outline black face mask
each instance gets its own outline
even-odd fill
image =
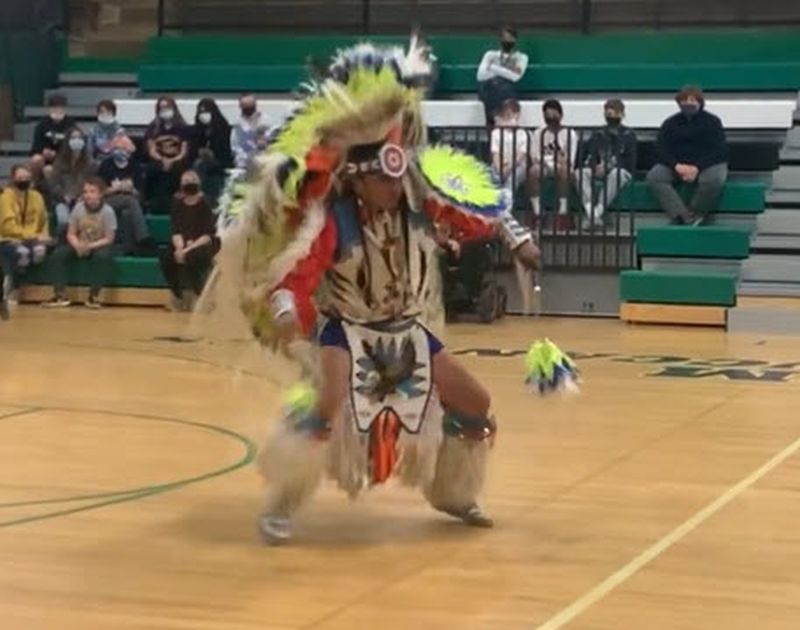
[[[242,107],[241,109],[241,113],[243,117],[248,118],[252,117],[256,110],[256,108],[254,107]]]
[[[516,45],[516,42],[510,41],[501,41],[501,50],[506,53],[509,53],[513,51]]]
[[[199,184],[193,183],[189,183],[182,186],[182,190],[185,194],[190,195],[196,195],[200,190]]]
[[[610,116],[606,116],[605,119],[608,126],[612,128],[618,128],[621,124],[621,118]]]
[[[552,127],[558,127],[561,121],[560,117],[556,116],[548,115],[544,119],[547,126]]]
[[[14,185],[18,190],[22,191],[26,191],[30,189],[31,185],[31,181],[29,180],[22,180],[20,181],[16,181],[15,180]]]

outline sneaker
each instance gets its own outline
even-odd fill
[[[471,527],[490,528],[494,527],[494,521],[487,515],[483,512],[476,503],[466,508],[458,510],[443,509],[442,511],[454,517],[459,519],[466,525]]]
[[[85,303],[85,307],[92,309],[98,309],[102,308],[102,304],[99,300],[98,296],[94,296],[90,295]]]
[[[692,215],[688,223],[691,227],[697,227],[703,225],[705,218],[706,217],[696,215]]]
[[[63,308],[71,306],[71,301],[62,296],[55,296],[41,305],[46,308]]]
[[[290,518],[282,516],[265,514],[258,518],[258,528],[264,542],[270,545],[280,545],[286,543],[291,537]]]

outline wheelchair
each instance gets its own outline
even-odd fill
[[[497,272],[503,263],[505,247],[499,239],[464,243],[458,255],[450,251],[443,252],[440,260],[444,287],[444,307],[447,321],[455,321],[464,315],[477,316],[478,320],[484,323],[491,323],[505,316],[507,302],[507,291],[498,281]]]

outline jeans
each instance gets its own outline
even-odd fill
[[[47,250],[47,244],[34,239],[17,242],[4,242],[0,243],[0,265],[4,275],[10,278],[14,286],[18,285],[19,276],[23,273],[32,265],[39,264],[44,260]]]
[[[192,250],[187,254],[183,264],[179,264],[174,258],[174,248],[171,244],[169,250],[162,253],[160,257],[160,263],[163,274],[173,294],[178,298],[182,298],[184,290],[191,290],[198,295],[202,292],[207,273],[211,265],[214,253],[211,244],[207,244]]]
[[[136,195],[129,193],[113,193],[106,196],[106,201],[115,212],[118,226],[115,238],[115,248],[119,254],[128,255],[138,253],[140,245],[148,239],[149,233],[142,208]]]
[[[625,187],[633,177],[627,170],[618,168],[611,169],[605,177],[595,179],[593,168],[585,167],[576,173],[576,178],[581,191],[583,204],[587,217],[598,221],[602,219],[605,210],[614,200],[621,189]],[[602,187],[598,186],[598,191],[597,203],[593,205],[594,187],[595,182],[602,182]]]
[[[652,192],[657,199],[662,209],[669,215],[672,220],[688,222],[696,217],[702,219],[715,207],[718,202],[728,174],[727,164],[715,164],[699,172],[697,179],[697,187],[689,204],[688,209],[673,185],[679,179],[675,171],[663,164],[657,164],[647,174],[647,182]]]
[[[94,250],[88,254],[87,258],[89,265],[89,274],[90,296],[97,297],[100,291],[110,279],[113,268],[113,252],[111,246],[106,246]],[[58,246],[52,255],[53,265],[54,289],[56,296],[63,297],[68,283],[70,266],[79,259],[77,252],[68,244]]]

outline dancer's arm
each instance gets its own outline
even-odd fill
[[[329,215],[321,232],[312,245],[308,254],[296,263],[292,271],[288,273],[270,297],[276,321],[292,315],[294,320],[299,326],[301,331],[305,335],[309,334],[315,322],[316,312],[313,302],[313,297],[325,273],[333,264],[337,241],[336,225],[333,217]]]
[[[497,234],[497,226],[496,222],[478,215],[471,215],[446,204],[440,203],[432,199],[427,199],[424,204],[424,209],[434,224],[447,227],[452,238],[459,242],[463,242],[491,238]]]

